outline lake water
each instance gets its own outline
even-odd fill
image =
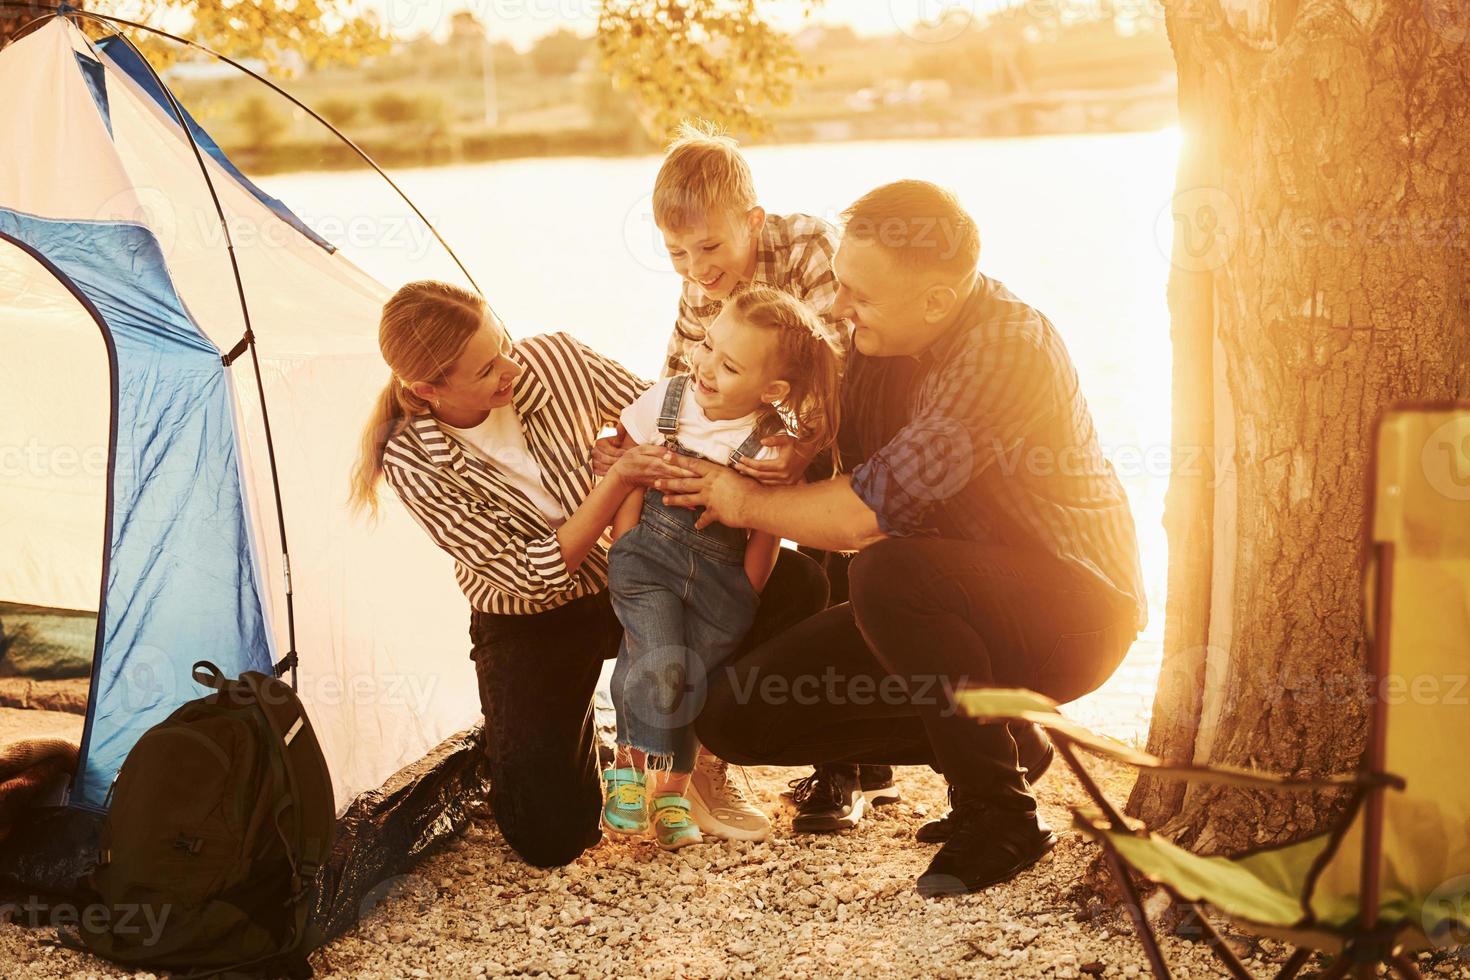
[[[991,140],[871,142],[752,148],[748,153],[763,206],[775,213],[799,211],[831,218],[873,186],[899,178],[929,179],[955,190],[980,225],[983,269],[1051,318],[1071,350],[1103,443],[1126,486],[1138,527],[1152,622],[1118,672],[1104,688],[1069,708],[1069,714],[1125,740],[1143,739],[1159,668],[1167,555],[1161,520],[1169,467],[1171,355],[1166,297],[1170,232],[1167,217],[1181,137],[1170,130],[1153,133]],[[673,319],[680,284],[660,249],[648,198],[659,158],[653,157],[535,159],[397,172],[393,176],[457,252],[499,314],[518,335],[565,329],[649,377],[656,374]],[[369,172],[278,175],[260,181],[368,271],[390,286],[422,276],[464,281],[441,248],[379,177]]]

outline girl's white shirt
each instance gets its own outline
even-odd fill
[[[741,446],[764,414],[760,409],[738,419],[714,421],[708,418],[687,388],[680,407],[679,422],[676,438],[684,448],[719,464],[727,464],[732,453]],[[621,422],[631,438],[639,445],[660,444],[665,439],[656,426],[671,379],[666,378],[653,385],[621,413]],[[776,454],[775,447],[761,447],[755,458],[770,458]]]

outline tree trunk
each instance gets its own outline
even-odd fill
[[[1362,576],[1371,436],[1380,411],[1395,400],[1470,397],[1470,307],[1465,264],[1470,236],[1470,10],[1450,0],[1275,0],[1175,0],[1166,15],[1178,67],[1180,114],[1186,137],[1172,209],[1176,234],[1169,297],[1173,322],[1175,462],[1165,517],[1171,552],[1164,663],[1148,748],[1168,758],[1253,766],[1286,773],[1320,774],[1353,768],[1364,744]],[[1142,778],[1129,801],[1129,811],[1203,853],[1301,838],[1329,821],[1339,801],[1312,794],[1262,794]]]

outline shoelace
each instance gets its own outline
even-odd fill
[[[822,809],[839,809],[844,803],[835,780],[824,778],[823,772],[819,769],[808,776],[788,783],[793,801],[799,809],[803,809],[810,803]]]
[[[747,802],[738,785],[731,782],[728,773],[728,764],[709,756],[708,761],[700,760],[710,781],[712,791],[732,807],[739,807]]]

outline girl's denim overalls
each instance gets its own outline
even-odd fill
[[[693,527],[701,511],[665,505],[661,491],[647,489],[639,523],[619,537],[609,554],[609,588],[613,606],[625,632],[611,680],[611,698],[616,709],[617,743],[648,753],[651,767],[691,772],[698,746],[692,726],[704,704],[707,673],[731,655],[752,625],[759,599],[743,568],[747,531],[714,524],[700,531]],[[671,447],[683,455],[698,456],[677,442],[680,408],[689,377],[677,376],[669,384],[656,426]],[[761,445],[755,429],[727,462],[754,455]]]

